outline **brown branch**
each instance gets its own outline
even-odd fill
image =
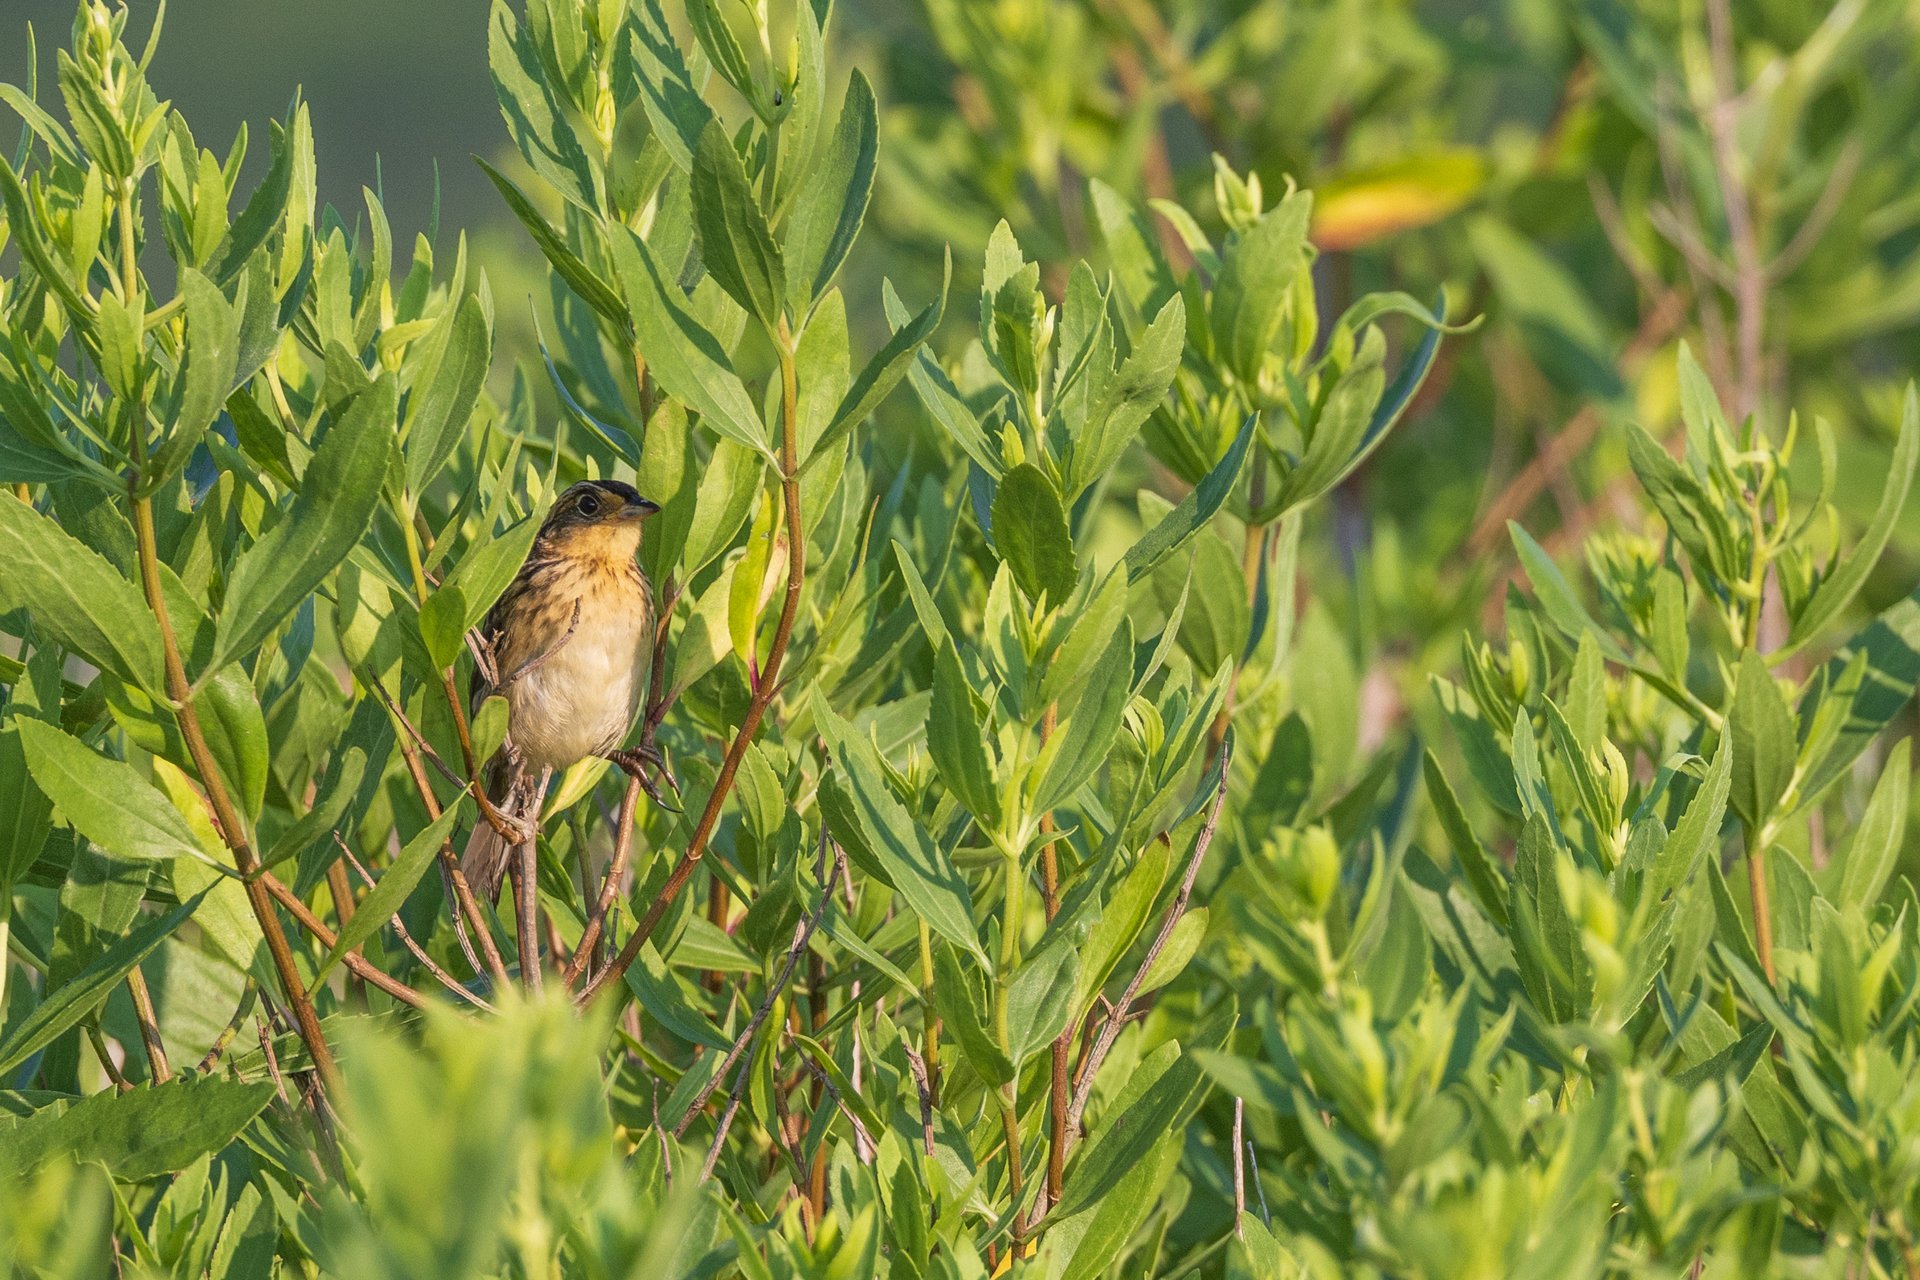
[[[295,893],[269,871],[261,871],[252,883],[262,887],[263,892],[284,907],[294,919],[324,947],[330,950],[337,943],[337,935],[320,920]],[[342,963],[350,972],[362,978],[370,985],[415,1008],[426,1008],[427,1001],[420,992],[392,977],[357,954],[349,953],[343,957]],[[304,999],[306,993],[303,986],[301,993]]]
[[[862,1148],[871,1151],[875,1145],[869,1132],[859,1118],[845,1102],[840,1092],[825,1071],[808,1056],[802,1055],[802,1065],[821,1087],[824,1095],[847,1119],[854,1131],[856,1142]]]
[[[1227,791],[1231,768],[1232,736],[1223,745],[1218,764],[1220,778],[1207,818],[1197,839],[1180,887],[1163,920],[1159,931],[1105,1023],[1084,1063],[1069,1115],[1069,1134],[1077,1138],[1098,1070],[1116,1039],[1142,983],[1185,912],[1198,872],[1216,832]]]
[[[257,875],[260,869],[245,826],[232,801],[203,731],[160,580],[159,560],[151,500],[137,492],[145,465],[144,409],[134,414],[133,441],[134,465],[130,487],[137,556],[144,593],[160,634],[167,690],[182,735],[222,836],[246,885],[246,893],[271,956],[280,985],[291,1006],[297,1028],[322,1083],[330,1090],[338,1083],[338,1070],[281,924]]]
[[[636,777],[629,779],[616,822],[616,836],[613,854],[580,940],[561,978],[562,985],[571,990],[591,961],[620,882],[630,861],[638,796],[642,788],[640,780]]]
[[[639,778],[627,777],[625,795],[620,797],[620,816],[614,820],[614,840],[612,844],[612,858],[601,880],[601,889],[588,916],[588,924],[561,976],[561,984],[570,990],[580,979],[580,973],[591,964],[614,899],[620,888],[620,877],[626,876],[626,865],[634,853],[634,814],[639,806]]]
[[[482,970],[463,919],[470,921],[477,935],[496,989],[503,989],[508,983],[507,973],[487,919],[472,891],[449,839],[443,842],[437,856],[450,915],[463,953],[476,977]],[[442,808],[433,793],[418,756],[403,740],[401,744],[402,755],[431,822],[441,817]]]
[[[695,871],[704,855],[743,758],[778,687],[778,675],[794,630],[805,580],[805,538],[800,499],[798,445],[798,391],[793,338],[784,318],[779,324],[777,347],[782,381],[781,485],[788,546],[788,571],[785,595],[766,663],[754,684],[747,710],[725,756],[688,846],[617,957],[580,992],[579,1003],[586,1004],[625,973]]]

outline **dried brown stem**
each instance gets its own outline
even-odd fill
[[[137,556],[144,593],[160,634],[167,690],[181,732],[219,830],[246,885],[246,891],[301,1037],[322,1083],[330,1090],[339,1081],[337,1068],[279,919],[257,874],[260,868],[243,823],[217,767],[202,728],[161,583],[151,500],[137,493],[145,461],[144,411],[136,414],[133,432],[134,466],[130,487]]]
[[[476,976],[483,972],[464,920],[471,923],[496,989],[504,989],[510,980],[487,919],[472,891],[449,839],[443,842],[437,856],[449,903],[449,912],[463,953]],[[431,822],[439,819],[442,809],[432,790],[418,756],[403,740],[401,744],[402,754]]]
[[[493,1006],[460,983],[418,945],[397,912],[387,923],[391,925],[403,945],[426,970],[450,992],[487,1012],[494,1012]],[[376,882],[365,866],[356,858],[347,845],[336,833],[335,839],[344,858],[370,890]]]
[[[1147,973],[1164,948],[1185,911],[1200,868],[1217,829],[1227,791],[1232,755],[1232,739],[1230,735],[1223,744],[1218,764],[1219,780],[1207,818],[1197,839],[1179,889],[1163,920],[1158,933],[1100,1031],[1082,1067],[1079,1085],[1074,1096],[1068,1119],[1070,1136],[1077,1139],[1098,1071],[1127,1018],[1127,1014]]]
[[[799,959],[805,952],[831,901],[832,883],[846,854],[836,843],[833,847],[834,859],[831,872],[823,878],[821,896],[813,911],[797,925],[780,971],[746,1026],[730,1047],[721,1064],[694,1097],[674,1131],[676,1137],[683,1136],[693,1119],[704,1107],[726,1073],[745,1053],[790,979]]]

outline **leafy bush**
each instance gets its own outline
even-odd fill
[[[381,205],[316,211],[314,139],[303,105],[272,129],[263,182],[239,198],[246,137],[218,156],[154,95],[118,10],[87,0],[58,68],[63,119],[9,88],[25,134],[0,171],[0,636],[0,934],[0,1258],[26,1275],[835,1276],[1894,1274],[1913,1265],[1920,902],[1896,870],[1909,819],[1910,746],[1896,727],[1920,678],[1920,596],[1860,624],[1858,604],[1896,539],[1920,453],[1920,405],[1910,391],[1877,504],[1844,536],[1834,429],[1724,415],[1709,375],[1680,349],[1676,440],[1622,424],[1639,531],[1594,533],[1574,577],[1517,524],[1511,542],[1529,583],[1419,701],[1432,740],[1365,741],[1356,657],[1326,606],[1301,607],[1309,518],[1344,501],[1439,369],[1476,345],[1459,307],[1327,279],[1368,206],[1336,182],[1331,202],[1216,159],[1195,199],[1142,206],[1108,182],[1045,190],[1088,243],[1061,252],[1007,169],[1057,163],[1061,115],[1006,155],[983,133],[957,152],[1010,213],[955,263],[883,229],[913,301],[850,265],[880,183],[937,171],[956,150],[900,135],[865,76],[829,74],[831,6],[550,0],[492,6],[488,53],[514,158],[487,170],[546,277],[532,360],[495,361],[495,297],[465,246],[417,236],[403,271]],[[542,815],[532,906],[476,902],[455,858],[481,766],[511,731],[503,701],[463,699],[481,624],[563,486],[586,477],[625,478],[662,504],[639,553],[661,607],[651,689],[631,742],[663,750],[677,782],[661,799],[593,758],[559,779]],[[935,33],[1010,112],[1077,35],[1079,8],[928,6]],[[1469,237],[1499,288],[1519,249],[1486,221]],[[995,43],[1017,12],[1042,12],[1033,42]]]

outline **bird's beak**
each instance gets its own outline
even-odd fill
[[[636,521],[643,520],[661,510],[660,504],[641,496],[637,500],[628,502],[622,514],[625,519]]]

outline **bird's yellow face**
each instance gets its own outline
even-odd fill
[[[568,488],[556,501],[540,531],[538,541],[552,555],[582,560],[630,563],[637,552],[644,519],[661,508],[621,481],[584,481]]]

